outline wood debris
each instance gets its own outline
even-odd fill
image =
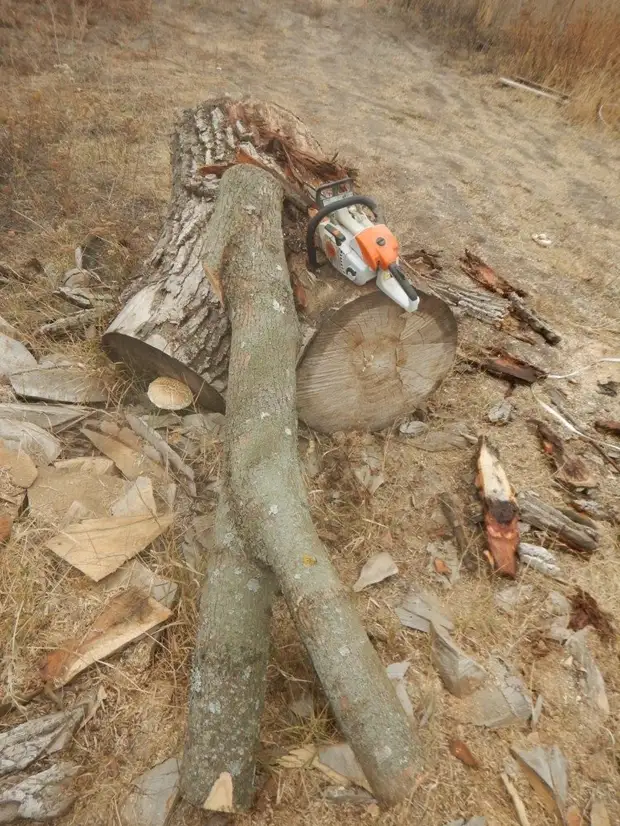
[[[487,415],[489,421],[494,424],[505,425],[511,421],[514,408],[513,404],[506,399],[501,402],[490,409]]]
[[[61,453],[62,447],[57,438],[47,431],[35,424],[0,417],[0,437],[8,448],[18,452],[24,452],[29,455],[38,466],[47,465],[55,461]]]
[[[69,743],[75,731],[86,715],[87,704],[81,704],[71,709],[57,712],[30,720],[0,734],[0,776],[24,769],[43,756],[58,752]]]
[[[9,484],[19,488],[29,488],[34,482],[38,474],[37,468],[32,460],[26,453],[12,449],[0,438],[0,467],[6,475],[6,479]]]
[[[450,587],[460,580],[460,566],[457,553],[457,549],[453,543],[449,541],[436,541],[429,544],[426,549],[430,556],[430,568],[434,579],[444,587]]]
[[[466,449],[476,442],[477,438],[469,429],[466,423],[462,422],[457,422],[439,430],[428,430],[412,440],[412,444],[419,449],[428,452],[438,452],[447,451],[455,449]]]
[[[594,475],[593,470],[581,456],[577,455],[555,431],[547,424],[541,421],[533,420],[536,427],[545,454],[550,457],[556,469],[555,478],[560,482],[577,489],[590,489],[598,486],[598,480]]]
[[[356,787],[329,786],[323,790],[322,795],[324,799],[330,803],[348,805],[357,805],[370,804],[374,803],[374,799],[371,794],[364,790]]]
[[[0,333],[0,377],[7,377],[12,375],[12,374],[37,367],[37,361],[23,344],[16,339],[1,332]]]
[[[172,757],[151,768],[131,783],[133,787],[123,806],[120,814],[122,826],[165,826],[179,795],[179,784],[180,762],[177,757]]]
[[[395,563],[390,554],[386,552],[379,552],[371,557],[364,565],[356,582],[353,586],[353,591],[359,592],[370,585],[378,583],[389,577],[398,574],[398,568]]]
[[[125,491],[121,497],[111,505],[110,511],[113,516],[156,516],[157,512],[156,504],[154,498],[152,483],[148,477],[144,476],[139,476],[133,482],[129,483],[125,486]]]
[[[459,739],[452,739],[449,743],[449,749],[451,754],[463,763],[468,766],[476,769],[480,767],[480,763],[477,758],[473,755],[471,751],[465,742]]]
[[[531,699],[521,678],[513,673],[498,659],[492,657],[486,662],[487,680],[477,691],[461,700],[459,706],[453,712],[453,716],[462,721],[478,726],[494,729],[525,723],[530,719],[532,711]]]
[[[558,747],[554,746],[547,748],[538,746],[529,750],[511,747],[511,752],[518,762],[533,789],[548,812],[556,817],[560,823],[564,823],[564,816],[568,794],[567,763],[566,759]]]
[[[461,698],[471,695],[484,683],[488,676],[485,670],[474,660],[457,647],[448,634],[438,631],[431,624],[431,660],[446,688],[455,696]]]
[[[170,464],[175,470],[185,476],[188,481],[188,488],[190,495],[196,496],[195,479],[193,470],[183,462],[181,458],[166,441],[143,421],[132,414],[127,413],[126,418],[129,425],[135,433],[144,439],[158,451],[161,456],[163,461]]]
[[[65,367],[36,368],[13,374],[10,379],[14,392],[19,396],[27,398],[36,398],[48,401],[66,402],[84,405],[106,402],[108,398],[108,390],[104,381],[95,375],[91,375],[82,367],[69,366]]]
[[[407,689],[407,684],[405,680],[405,676],[410,666],[410,661],[403,661],[390,664],[387,666],[386,671],[394,687],[398,698],[408,716],[412,719],[414,718],[414,711]]]
[[[431,632],[431,624],[439,632],[451,632],[454,627],[452,620],[445,615],[439,601],[431,594],[412,586],[405,600],[396,608],[395,612],[403,625],[409,628],[427,633]]]
[[[479,452],[477,465],[478,471],[476,482],[483,504],[485,525],[488,547],[493,559],[495,571],[502,576],[515,577],[517,570],[517,551],[519,544],[519,513],[513,490],[501,464],[496,450],[489,445],[485,438],[481,437],[479,444]]]
[[[460,258],[461,268],[465,273],[477,283],[489,290],[504,297],[508,297],[513,293],[519,296],[525,296],[528,294],[522,289],[514,286],[476,255],[465,249],[464,256]]]
[[[571,609],[569,624],[569,628],[575,632],[590,626],[596,629],[603,641],[611,641],[615,635],[615,630],[612,623],[610,614],[602,610],[593,596],[586,591],[578,587],[575,594],[570,597]]]
[[[134,589],[153,598],[167,608],[172,608],[175,602],[178,588],[176,583],[159,576],[136,559],[131,559],[116,571],[103,579],[100,583],[106,593],[110,594],[119,591]]]
[[[85,427],[80,430],[102,454],[110,458],[127,479],[134,480],[143,475],[158,479],[163,477],[163,469],[142,452],[137,451],[118,439]]]
[[[521,826],[530,826],[530,824],[524,804],[516,788],[505,772],[501,772],[500,777],[513,803]]]
[[[501,85],[506,86],[542,97],[548,98],[560,104],[566,104],[569,100],[570,95],[521,77],[514,78],[500,77],[499,82]]]
[[[298,748],[293,749],[284,756],[277,760],[277,765],[282,768],[312,768],[319,771],[330,779],[334,783],[344,786],[354,784],[372,793],[371,789],[365,776],[349,745],[345,743],[341,743],[320,747],[312,744]]]
[[[597,381],[597,390],[600,394],[605,395],[612,397],[616,397],[620,389],[620,382],[616,381],[610,379],[606,381]]]
[[[80,638],[66,640],[61,647],[49,653],[46,657],[41,673],[42,678],[58,687],[68,683],[89,666],[118,652],[167,620],[172,612],[152,598],[135,589],[130,589],[111,599],[86,633]]]
[[[399,427],[399,432],[404,435],[414,437],[423,435],[428,431],[429,427],[427,423],[414,419],[402,423]]]
[[[8,403],[0,404],[0,419],[8,419],[17,422],[26,422],[47,430],[54,430],[61,427],[70,425],[85,417],[89,411],[85,408],[63,405],[29,404],[30,403]]]
[[[533,384],[541,379],[546,377],[547,373],[544,369],[510,353],[502,348],[495,348],[477,356],[469,356],[466,360],[476,365],[490,374],[508,381],[512,383]]]
[[[581,671],[584,682],[584,692],[591,705],[605,715],[610,714],[610,708],[603,677],[600,670],[596,664],[587,644],[588,629],[585,628],[570,635],[565,644],[566,650],[571,654]]]
[[[19,819],[39,821],[48,820],[59,817],[67,812],[73,804],[75,797],[71,790],[73,778],[80,772],[79,767],[69,762],[62,762],[29,777],[0,793],[0,823],[7,824]]]
[[[173,519],[173,514],[164,514],[160,516],[114,516],[83,520],[67,526],[57,535],[46,542],[44,546],[97,582],[113,572],[125,562],[147,547],[150,543],[171,526]]]
[[[518,493],[517,500],[522,520],[536,528],[545,532],[550,536],[557,539],[569,547],[582,553],[589,554],[597,549],[599,542],[599,535],[595,523],[588,520],[585,524],[582,517],[568,511],[564,513],[541,499],[535,494],[527,491]]]
[[[518,552],[521,563],[526,567],[531,568],[547,576],[558,579],[562,577],[562,570],[557,564],[555,556],[549,551],[541,546],[521,542],[518,548]]]
[[[523,299],[515,292],[508,296],[513,314],[522,321],[528,324],[533,330],[544,338],[550,345],[556,345],[562,340],[560,335],[543,319],[534,311],[526,305]]]
[[[93,324],[100,320],[108,311],[108,304],[104,303],[99,306],[91,309],[84,309],[70,315],[62,317],[41,326],[38,331],[40,335],[51,336],[63,336]]]

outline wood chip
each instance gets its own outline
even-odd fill
[[[61,367],[39,368],[28,370],[11,375],[10,381],[15,393],[26,398],[35,398],[51,401],[74,403],[80,405],[85,405],[106,402],[108,397],[108,391],[104,382],[96,376],[88,374],[87,369],[77,367]]]
[[[132,588],[151,597],[166,607],[171,609],[175,601],[178,588],[176,583],[159,576],[136,559],[131,559],[116,571],[103,579],[100,583],[106,593],[110,594],[119,591],[124,591]]]
[[[602,801],[598,800],[592,803],[590,814],[590,826],[612,826],[610,818],[605,804]]]
[[[532,706],[531,699],[521,678],[511,673],[505,665],[495,658],[489,658],[485,667],[490,676],[483,686],[470,696],[463,699],[453,714],[459,720],[492,729],[496,729],[526,722],[531,716]]]
[[[203,809],[207,811],[215,811],[229,813],[235,812],[233,794],[233,779],[231,774],[227,772],[222,772],[213,785],[206,800],[203,805]]]
[[[21,402],[23,403],[8,403],[0,404],[0,419],[8,419],[19,422],[26,422],[47,430],[53,430],[76,422],[88,415],[89,409],[65,405],[52,405]]]
[[[558,818],[560,823],[564,823],[564,812],[568,795],[567,764],[565,757],[557,746],[553,746],[547,749],[537,745],[535,748],[528,750],[511,747],[511,751],[525,774],[530,784],[549,813]]]
[[[29,777],[0,793],[0,823],[10,823],[19,818],[38,821],[54,819],[64,814],[71,808],[75,798],[71,791],[72,780],[81,769],[71,763],[63,762]]]
[[[62,532],[45,543],[45,547],[52,551],[95,581],[100,580],[114,571],[129,559],[147,547],[153,540],[170,527],[173,520],[173,514],[165,514],[159,517],[147,516],[108,517],[89,519],[67,526]]]
[[[60,648],[49,653],[42,670],[42,678],[58,687],[66,684],[91,665],[120,651],[130,643],[137,640],[170,617],[171,611],[153,599],[134,589],[131,589],[120,594],[109,602],[90,628],[82,638],[66,640]]]
[[[395,612],[404,626],[426,633],[430,633],[432,623],[437,631],[450,632],[454,627],[452,620],[445,615],[439,601],[431,594],[412,586],[409,593],[403,602],[396,608]]]
[[[38,466],[47,465],[56,460],[61,453],[62,447],[59,441],[50,433],[37,425],[22,421],[17,421],[0,417],[0,437],[6,446],[17,452],[25,452]]]
[[[574,633],[566,640],[566,649],[582,672],[584,683],[584,692],[591,706],[597,709],[606,717],[610,712],[610,707],[606,692],[605,682],[599,668],[596,664],[587,644],[588,628]]]
[[[495,571],[501,575],[515,578],[517,569],[517,551],[519,544],[518,510],[513,489],[495,451],[482,436],[479,445],[477,486],[483,503],[485,526],[488,546],[493,558]]]
[[[0,469],[6,473],[11,484],[19,488],[29,488],[34,482],[38,474],[37,468],[32,460],[27,454],[22,451],[16,451],[12,449],[0,438]]]
[[[466,743],[459,739],[452,739],[449,744],[449,748],[452,755],[468,766],[475,768],[480,768],[480,763],[474,756]]]
[[[350,746],[346,743],[342,743],[323,746],[318,749],[318,763],[314,766],[323,772],[323,767],[327,767],[349,781],[371,793],[372,790]]]
[[[37,366],[37,361],[23,344],[14,338],[0,332],[0,376],[7,377],[25,370],[29,370]]]
[[[358,579],[353,586],[353,591],[359,592],[370,585],[378,583],[389,577],[398,574],[398,569],[393,559],[389,553],[385,552],[379,552],[371,557],[362,568]]]
[[[132,783],[133,787],[121,811],[121,818],[122,826],[165,826],[179,795],[179,785],[180,763],[178,758],[172,757],[146,771]]]
[[[123,495],[115,502],[111,506],[110,511],[113,516],[136,516],[147,515],[156,516],[157,510],[154,498],[152,483],[148,477],[144,476],[140,476],[127,486]]]
[[[163,477],[163,469],[141,452],[136,451],[117,439],[87,428],[82,428],[81,432],[86,436],[99,451],[112,460],[124,476],[133,481],[143,474],[158,479]]]
[[[468,696],[475,692],[487,679],[487,673],[477,662],[462,651],[445,632],[438,631],[431,624],[431,662],[436,669],[445,687],[455,696],[460,698]]]

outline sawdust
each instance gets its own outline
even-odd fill
[[[506,278],[527,288],[537,309],[565,337],[558,349],[510,341],[510,348],[560,374],[618,352],[620,186],[617,175],[620,148],[599,133],[571,127],[556,108],[497,89],[489,76],[475,77],[402,29],[399,20],[373,15],[363,2],[324,3],[325,13],[308,16],[299,4],[184,2],[172,0],[155,5],[152,18],[133,24],[105,20],[56,43],[47,17],[38,30],[20,34],[21,53],[1,65],[8,78],[3,109],[16,122],[20,178],[12,183],[11,210],[2,213],[2,259],[25,276],[14,284],[2,313],[25,334],[37,357],[60,351],[97,371],[106,366],[97,339],[54,342],[33,332],[67,310],[50,275],[26,264],[32,257],[60,272],[72,265],[73,248],[93,229],[106,239],[104,279],[118,291],[152,246],[169,192],[167,135],[174,111],[221,92],[267,97],[299,113],[329,153],[336,149],[359,168],[359,187],[384,205],[388,220],[406,248],[439,249],[447,274],[459,280],[458,260],[467,245]],[[426,756],[425,773],[411,801],[377,821],[388,826],[422,823],[437,826],[463,815],[485,814],[492,826],[514,822],[514,813],[499,778],[510,745],[558,744],[570,759],[570,799],[584,810],[592,795],[606,799],[612,821],[620,816],[614,793],[620,782],[617,758],[618,642],[605,646],[592,635],[588,643],[605,679],[613,713],[604,726],[579,695],[578,681],[559,644],[540,640],[550,582],[531,571],[520,576],[533,587],[532,598],[509,615],[496,610],[492,597],[503,585],[491,578],[484,558],[450,590],[438,589],[429,570],[427,544],[448,534],[436,497],[446,489],[458,496],[469,517],[477,511],[471,450],[424,453],[404,437],[391,433],[315,440],[317,474],[307,481],[313,516],[344,582],[351,586],[372,554],[389,551],[400,574],[353,597],[384,662],[411,660],[407,680],[416,718],[429,717],[420,733]],[[58,824],[114,824],[132,778],[181,748],[198,583],[178,552],[185,528],[179,519],[179,532],[140,558],[158,574],[180,585],[179,608],[156,648],[139,645],[81,675],[64,695],[67,700],[85,687],[104,685],[108,696],[99,723],[78,733],[72,750],[83,768],[77,805]],[[87,626],[102,608],[92,584],[42,550],[43,532],[23,518],[4,552],[0,575],[3,639],[9,640],[1,680],[13,696],[26,691],[43,655]],[[507,730],[492,733],[455,721],[430,661],[430,640],[402,628],[393,610],[413,582],[434,591],[455,620],[455,641],[482,662],[492,653],[513,663],[532,692],[545,696],[537,731]],[[504,399],[505,382],[458,367],[426,406],[425,415],[432,428],[464,421],[473,432],[491,432],[512,486],[542,492],[557,505],[563,500],[526,418],[541,414],[530,388],[515,388],[513,421],[499,429],[487,423],[487,411]],[[266,713],[263,720],[264,774],[272,751],[340,739],[285,607],[277,604]],[[349,825],[371,819],[371,813],[322,801],[323,780],[309,771],[278,772],[259,797],[257,813],[237,819],[242,826]],[[601,548],[587,561],[562,555],[567,578],[593,595],[619,626],[618,541],[609,524],[601,522]],[[618,377],[617,368],[602,364],[566,384],[570,408],[583,420],[618,417],[614,399],[596,392],[597,381]],[[359,484],[352,471],[372,455],[386,481],[371,497]],[[608,467],[592,452],[588,457],[600,478],[600,502],[610,506],[620,493]],[[498,343],[496,330],[467,321],[460,324],[462,339],[481,345]],[[449,755],[452,738],[464,740],[483,766],[476,774]],[[203,481],[218,477],[220,454],[212,447],[193,462]],[[313,694],[315,715],[300,723],[288,708],[302,688]],[[63,433],[63,457],[92,451],[74,430]],[[534,826],[548,823],[523,783],[518,785]],[[203,816],[181,807],[171,823],[199,824]],[[127,381],[119,377],[111,399],[119,404],[127,399]],[[554,238],[553,247],[541,249],[530,238],[541,231]],[[215,494],[205,495],[205,512],[215,505]],[[48,700],[40,700],[36,711],[51,711]]]

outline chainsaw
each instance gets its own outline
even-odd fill
[[[419,304],[419,298],[415,290],[404,274],[399,263],[399,244],[394,235],[382,221],[379,208],[372,198],[354,194],[352,178],[347,178],[317,187],[315,194],[315,213],[309,222],[306,241],[310,268],[314,270],[318,267],[316,236],[318,235],[320,247],[330,263],[336,270],[360,287],[375,278],[377,287],[398,305],[408,312],[417,311]],[[374,222],[362,208],[366,207],[373,213]]]

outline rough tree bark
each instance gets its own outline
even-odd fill
[[[104,335],[103,342],[110,355],[152,378],[164,374],[183,380],[194,391],[198,402],[211,409],[223,410],[229,361],[230,327],[217,272],[205,264],[209,252],[205,235],[223,172],[234,164],[262,165],[283,184],[286,196],[305,212],[311,200],[306,192],[326,181],[346,176],[347,170],[326,158],[302,122],[286,110],[268,103],[221,100],[184,112],[174,131],[172,146],[173,184],[169,212],[158,244],[124,306]],[[314,306],[300,309],[308,336],[303,342],[298,378],[299,416],[311,427],[326,432],[355,428],[380,430],[419,406],[450,371],[456,351],[457,325],[447,305],[433,296],[423,296],[419,312],[406,315],[372,284],[360,289],[341,276],[321,273],[304,288]],[[288,217],[286,232],[291,256],[305,234],[305,214],[296,222]],[[301,276],[306,275],[305,254],[297,256]]]
[[[209,223],[206,265],[219,276],[232,323],[231,353],[227,396],[226,481],[232,523],[246,551],[250,549],[275,575],[341,729],[354,751],[378,799],[389,805],[407,797],[419,766],[417,740],[384,669],[316,533],[309,512],[297,454],[297,418],[295,406],[295,372],[299,335],[280,227],[282,192],[274,178],[257,168],[237,166],[224,174],[213,219]],[[184,791],[201,804],[214,798],[214,790],[232,783],[233,804],[242,805],[231,773],[220,773],[214,786],[191,792],[191,773],[185,770]],[[206,683],[197,660],[192,679],[191,704],[196,705],[195,687]],[[223,692],[236,692],[236,684],[221,687]],[[200,761],[200,747],[192,759]]]

